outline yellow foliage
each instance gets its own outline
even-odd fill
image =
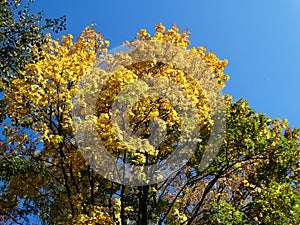
[[[15,78],[5,92],[5,99],[7,103],[7,115],[15,120],[14,125],[26,125],[39,135],[44,144],[39,158],[48,169],[47,179],[57,181],[57,190],[63,190],[55,196],[52,219],[55,223],[84,224],[112,224],[120,220],[121,206],[120,199],[116,197],[110,209],[95,199],[93,205],[86,204],[86,198],[93,198],[92,194],[98,191],[98,186],[93,183],[91,177],[96,175],[85,175],[93,170],[84,161],[73,140],[73,136],[71,112],[74,107],[73,102],[74,95],[88,91],[80,89],[80,83],[84,74],[88,74],[90,68],[98,66],[100,57],[104,56],[110,43],[90,27],[86,27],[75,42],[71,34],[62,37],[58,40],[54,40],[48,34],[46,44],[40,48],[33,46],[33,55],[39,59],[36,63],[28,64],[25,70],[20,72],[20,76]],[[129,102],[134,100],[129,98],[117,98],[120,91],[127,85],[141,78],[151,77],[176,83],[181,89],[185,91],[199,112],[199,124],[207,133],[212,123],[208,102],[205,91],[189,74],[174,66],[154,61],[146,61],[123,67],[114,72],[112,76],[107,79],[107,74],[99,69],[97,75],[101,76],[102,87],[98,97],[96,112],[91,121],[97,123],[97,131],[106,148],[117,157],[125,157],[126,162],[139,165],[148,165],[164,159],[171,153],[179,140],[182,123],[172,103],[165,98],[158,96],[146,97],[134,103],[129,116],[131,133],[144,140],[135,143],[129,148],[120,137],[116,136],[111,119],[111,112],[112,104],[116,99],[120,102]],[[185,29],[181,34],[178,26],[174,25],[168,30],[161,24],[156,24],[156,33],[152,36],[144,29],[139,31],[135,40],[125,43],[129,45],[145,40],[159,41],[173,44],[187,50],[195,56],[207,63],[210,70],[216,74],[215,78],[219,83],[218,89],[222,89],[229,77],[223,71],[227,64],[227,60],[220,60],[211,52],[207,53],[205,47],[188,48],[190,42],[189,37],[190,33]],[[24,192],[21,197],[29,195],[34,199],[41,195],[36,191],[42,188],[46,190],[51,189],[51,184],[43,183],[41,178],[30,177],[32,187],[25,185],[18,190]],[[157,129],[161,129],[161,125],[165,123],[166,134],[164,140],[154,147],[146,140],[154,131],[149,125],[152,120],[159,125]],[[186,220],[186,214],[174,209],[171,214],[178,223]],[[79,97],[76,107],[85,110],[88,104]],[[5,128],[8,136],[16,137],[17,133],[13,129]],[[130,213],[137,210],[131,206],[125,206],[125,213]],[[29,140],[25,133],[20,140],[15,138],[19,144]],[[17,186],[17,176],[11,184],[12,194]],[[95,81],[89,84],[95,88],[101,85]],[[134,190],[133,195],[140,195],[140,190]],[[119,57],[122,62],[131,59]],[[151,193],[156,193],[157,189],[151,189]],[[114,219],[109,211],[113,209]],[[7,145],[3,144],[3,149],[8,149]],[[0,85],[5,86],[2,79]],[[19,151],[26,147],[20,146]],[[37,137],[36,142],[41,141]],[[174,94],[173,98],[179,97]]]

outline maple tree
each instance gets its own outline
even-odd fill
[[[134,40],[124,44],[128,46],[141,45],[144,50],[127,54],[117,54],[113,57],[107,54],[109,43],[101,34],[94,31],[89,25],[74,42],[71,34],[62,37],[58,40],[53,40],[48,34],[46,43],[40,47],[33,46],[33,57],[38,58],[37,62],[28,63],[8,85],[4,76],[1,81],[7,106],[6,114],[10,119],[10,123],[2,123],[4,139],[1,143],[1,176],[2,184],[0,210],[16,217],[25,217],[31,214],[38,215],[43,224],[256,224],[296,224],[300,222],[298,217],[300,213],[299,180],[299,130],[290,128],[286,120],[273,120],[252,110],[244,99],[232,103],[230,95],[224,95],[223,100],[226,110],[226,132],[217,156],[207,168],[203,169],[200,162],[207,146],[214,121],[209,103],[209,94],[193,80],[191,76],[180,68],[164,62],[146,60],[132,63],[132,59],[137,53],[139,58],[145,58],[153,46],[143,46],[144,42],[168,43],[183,49],[205,64],[209,71],[203,75],[214,74],[212,80],[216,81],[217,86],[210,86],[220,92],[229,78],[224,72],[228,60],[220,60],[213,52],[207,52],[204,47],[190,47],[189,33],[186,29],[181,33],[178,27],[174,25],[168,30],[161,24],[157,24],[155,34],[151,36],[145,29],[140,30]],[[90,86],[101,86],[93,115],[82,132],[90,133],[93,125],[108,152],[130,165],[147,166],[165,160],[179,144],[184,125],[174,107],[168,99],[157,96],[146,96],[136,102],[130,98],[117,97],[121,90],[125,88],[129,83],[147,77],[163,80],[168,79],[177,84],[187,93],[200,115],[197,121],[201,129],[197,136],[197,147],[193,155],[184,166],[166,180],[155,183],[139,185],[126,185],[111,181],[100,175],[92,165],[88,163],[87,155],[96,156],[87,146],[82,150],[74,132],[74,108],[78,112],[87,110],[89,98],[93,91],[83,88],[83,80],[87,79]],[[111,111],[114,107],[113,102],[118,102],[119,108],[127,102],[133,105],[128,118],[130,131],[136,139],[146,140],[153,132],[150,122],[158,118],[157,123],[165,123],[165,138],[152,149],[146,141],[134,143],[131,148],[127,148],[120,136],[115,135]],[[108,73],[107,67],[115,63],[126,65]],[[99,59],[103,59],[106,70],[99,63]],[[103,163],[107,163],[104,158],[100,158]]]

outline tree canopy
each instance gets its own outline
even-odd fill
[[[132,63],[132,59],[136,53],[111,55],[107,53],[110,42],[88,25],[74,42],[72,34],[63,36],[58,40],[54,40],[48,35],[45,44],[31,46],[30,60],[21,68],[17,70],[17,75],[9,82],[7,77],[2,77],[0,85],[3,89],[6,106],[5,115],[11,120],[2,124],[4,137],[1,141],[0,173],[1,183],[0,208],[3,215],[12,220],[26,222],[30,215],[38,215],[42,224],[230,224],[299,224],[300,204],[299,187],[299,161],[300,157],[299,138],[299,130],[290,128],[286,120],[272,119],[265,115],[256,113],[243,98],[234,103],[230,95],[221,96],[225,109],[226,124],[224,137],[218,153],[207,168],[200,167],[200,162],[205,152],[216,117],[212,116],[207,92],[185,71],[173,65],[162,62],[149,60]],[[146,166],[162,162],[176,150],[180,143],[185,123],[180,119],[179,112],[168,99],[160,96],[147,96],[135,102],[132,98],[117,97],[127,85],[139,79],[150,77],[163,80],[170,80],[187,93],[199,114],[196,122],[201,129],[197,136],[197,144],[193,156],[178,170],[164,181],[143,185],[123,185],[99,174],[88,159],[88,155],[95,157],[94,153],[86,146],[83,152],[74,130],[75,122],[74,109],[81,113],[87,110],[91,89],[81,88],[86,75],[90,86],[101,86],[95,105],[94,115],[82,132],[90,134],[92,126],[96,127],[96,131],[107,151],[120,160],[134,166]],[[139,45],[146,41],[156,41],[160,43],[168,43],[183,49],[208,68],[208,72],[202,75],[214,74],[211,78],[218,85],[210,87],[220,92],[229,78],[224,72],[228,60],[220,60],[213,52],[208,52],[205,47],[190,47],[189,34],[187,30],[181,31],[175,24],[168,30],[161,24],[157,24],[153,36],[142,28],[134,40],[125,43],[126,46]],[[112,121],[115,101],[118,105],[118,113],[122,114],[121,110],[125,103],[133,106],[129,114],[129,131],[138,140],[143,140],[129,147],[115,132],[114,122],[123,123],[116,118]],[[165,124],[164,140],[150,142],[151,134],[159,129],[161,123]],[[114,63],[125,64],[108,76],[107,67],[115,68]],[[139,58],[145,57],[149,49],[144,50]],[[158,128],[150,122],[156,120]],[[102,163],[106,163],[105,158],[101,158]],[[165,90],[169,88],[165,82]]]

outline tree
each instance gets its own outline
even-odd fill
[[[213,75],[210,80],[217,81],[217,86],[210,86],[220,92],[229,77],[223,71],[227,64],[227,60],[221,60],[203,47],[189,48],[189,31],[180,32],[175,24],[168,30],[161,24],[157,24],[155,33],[152,37],[146,30],[140,30],[133,41],[125,43],[128,47],[140,46],[144,51],[131,51],[114,55],[106,54],[109,44],[100,33],[96,33],[91,27],[87,27],[74,43],[72,35],[63,36],[60,40],[53,40],[49,35],[45,44],[40,47],[33,47],[33,57],[40,57],[37,62],[30,63],[20,72],[21,76],[15,79],[7,86],[2,82],[7,103],[7,113],[11,119],[11,124],[3,125],[6,141],[1,143],[2,151],[1,172],[5,186],[1,196],[1,209],[12,214],[19,208],[20,201],[25,212],[38,214],[43,224],[210,224],[299,224],[299,159],[300,155],[298,129],[290,129],[286,120],[273,120],[252,110],[244,99],[232,103],[230,96],[225,95],[222,100],[226,107],[226,133],[218,154],[209,167],[202,169],[200,162],[204,154],[215,119],[211,115],[212,110],[208,102],[209,94],[193,80],[191,76],[180,68],[167,63],[149,60],[132,63],[132,58],[137,55],[143,59],[149,51],[145,42],[169,43],[188,52],[207,66],[208,70],[202,71],[204,76]],[[76,139],[76,126],[75,119],[84,120],[78,115],[84,115],[95,87],[100,85],[101,89],[97,98],[94,114],[85,121],[88,126],[81,127],[82,132],[90,133],[94,126],[107,150],[122,161],[134,166],[145,166],[164,161],[179,145],[185,121],[180,120],[180,114],[168,99],[158,96],[146,96],[138,101],[120,94],[122,89],[134,80],[151,77],[162,80],[171,80],[188,93],[192,102],[201,113],[197,121],[201,129],[197,136],[197,147],[195,153],[184,166],[166,180],[141,186],[120,184],[105,178],[95,171],[86,155],[95,156],[88,146],[82,146],[80,140]],[[152,149],[147,141],[135,142],[130,148],[126,146],[120,136],[114,134],[111,109],[118,109],[115,119],[122,125],[118,116],[125,104],[131,104],[132,108],[128,116],[130,133],[143,140],[148,139],[156,128],[151,121],[155,124],[165,123],[165,138]],[[115,70],[115,64],[124,65]],[[137,86],[141,93],[145,92],[142,87]],[[106,162],[104,156],[100,161]],[[99,57],[103,61],[99,65]],[[164,87],[168,89],[167,82]]]
[[[23,69],[26,64],[35,59],[30,57],[32,50],[31,51],[32,46],[41,46],[45,40],[44,31],[51,30],[57,32],[60,30],[65,29],[65,24],[66,18],[63,16],[57,19],[46,19],[45,23],[42,21],[44,16],[42,11],[35,14],[30,13],[30,4],[34,1],[8,0],[1,0],[0,3],[0,70],[1,76],[7,78],[5,82],[9,82],[17,76],[18,76],[18,71]],[[5,117],[5,103],[1,97],[0,107],[1,105],[1,122]]]
[[[0,121],[2,125],[10,123],[10,118],[7,117],[6,108],[7,102],[4,97],[5,90],[13,81],[15,79],[22,77],[19,71],[23,70],[28,63],[37,61],[37,57],[32,57],[32,47],[35,46],[39,48],[45,41],[44,31],[51,30],[57,32],[60,30],[65,29],[65,18],[64,16],[57,19],[47,19],[43,21],[44,16],[42,11],[35,14],[30,13],[30,4],[34,1],[0,0],[0,71],[1,75],[0,100]],[[26,213],[25,207],[18,210],[14,209],[12,205],[8,204],[7,202],[3,202],[5,207],[1,208],[0,217],[14,222],[14,223],[18,222],[17,217],[15,217],[15,213],[11,214],[9,213],[13,211],[17,211],[19,215]],[[1,167],[0,184],[1,193],[0,198],[2,203],[2,193],[5,191],[8,179],[4,171],[2,171],[3,167]],[[8,173],[18,170],[18,164],[13,160],[10,164],[10,172]],[[3,159],[4,149],[1,149],[0,159],[1,165],[5,165],[9,159]],[[1,145],[5,141],[1,136]]]

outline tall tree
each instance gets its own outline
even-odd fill
[[[215,119],[212,115],[207,95],[201,86],[196,83],[188,73],[180,68],[165,62],[143,60],[133,63],[132,59],[136,56],[145,60],[150,50],[142,43],[149,42],[168,43],[189,52],[196,60],[206,64],[209,74],[202,71],[204,76],[214,74],[207,80],[215,80],[218,86],[210,86],[220,92],[229,77],[223,71],[227,64],[227,60],[221,60],[203,47],[189,47],[189,31],[180,32],[176,25],[167,31],[162,24],[157,24],[155,35],[151,36],[146,30],[140,30],[134,40],[125,44],[129,47],[138,45],[143,51],[126,54],[106,55],[109,42],[88,26],[74,42],[72,35],[63,36],[60,40],[53,40],[49,35],[46,43],[40,47],[32,47],[33,58],[37,57],[41,60],[26,65],[20,76],[12,81],[8,86],[2,82],[7,103],[7,112],[12,122],[3,126],[6,141],[1,143],[2,154],[1,173],[5,187],[2,191],[0,209],[12,216],[18,209],[38,215],[43,224],[299,224],[299,161],[300,157],[299,138],[299,129],[290,129],[286,120],[273,120],[252,110],[244,99],[232,103],[230,96],[225,95],[223,101],[226,108],[226,133],[218,154],[208,168],[202,169],[200,162],[206,148]],[[94,126],[106,150],[123,162],[141,167],[163,162],[180,144],[184,121],[180,120],[179,112],[169,99],[159,96],[145,96],[137,101],[130,97],[122,97],[121,91],[134,80],[152,78],[156,80],[173,82],[186,92],[200,114],[196,122],[201,129],[197,136],[197,144],[195,153],[184,166],[166,180],[141,186],[120,184],[109,180],[97,173],[88,156],[94,160],[97,154],[88,147],[80,145],[80,140],[76,139],[76,119],[81,120],[85,118],[75,118],[74,111],[85,114],[94,87],[101,86],[92,116],[86,120],[87,126],[80,127],[82,133],[90,134]],[[129,147],[116,132],[112,122],[113,110],[119,114],[127,103],[132,106],[129,116],[129,131],[137,141]],[[148,147],[152,133],[156,128],[151,121],[165,124],[165,138],[153,147]],[[122,117],[114,116],[115,121],[122,125]],[[105,157],[100,157],[100,162],[107,163]],[[115,63],[123,66],[115,70]],[[134,86],[141,89],[140,93],[146,92],[142,87]],[[163,83],[166,91],[169,83]],[[113,73],[109,73],[110,65]],[[99,57],[102,62],[99,66]]]
[[[45,34],[45,30],[58,32],[60,30],[65,29],[65,24],[66,18],[63,16],[57,19],[44,19],[43,12],[33,13],[30,12],[30,5],[34,1],[8,0],[0,0],[0,72],[1,76],[0,99],[0,123],[5,126],[5,124],[10,124],[11,120],[6,113],[8,103],[4,97],[4,93],[14,80],[22,77],[21,71],[23,70],[28,63],[38,61],[38,54],[33,57],[32,52],[33,46],[39,47],[43,45],[46,39]],[[30,212],[30,206],[17,209],[16,205],[12,205],[11,202],[3,201],[3,194],[12,174],[16,173],[17,170],[22,170],[22,168],[17,168],[21,165],[21,161],[16,158],[4,158],[5,150],[1,148],[0,159],[0,189],[1,193],[0,197],[1,205],[0,216],[9,220],[13,220],[15,224],[19,222],[18,216],[23,217],[26,213]],[[7,141],[2,134],[3,129],[1,129],[0,141],[2,146]],[[13,199],[17,196],[9,196]]]

